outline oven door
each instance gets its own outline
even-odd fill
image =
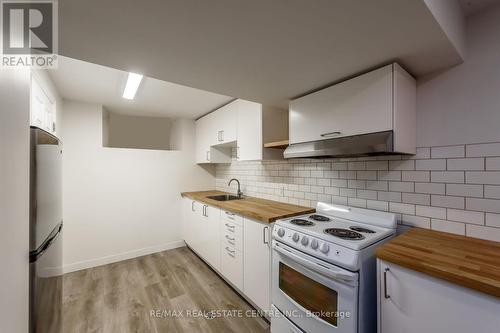
[[[357,332],[358,305],[358,289],[359,277],[358,273],[349,271],[303,253],[279,242],[274,240],[273,244],[272,281],[272,300],[274,305],[292,322],[306,332],[323,333],[321,332],[352,333]]]

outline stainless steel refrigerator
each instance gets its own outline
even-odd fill
[[[62,216],[62,151],[61,144],[58,138],[36,127],[30,127],[30,134],[31,145],[30,154],[30,247],[29,251],[30,269],[30,333],[59,333],[62,329],[62,231],[63,227]]]

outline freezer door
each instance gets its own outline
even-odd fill
[[[31,128],[30,180],[30,251],[37,250],[49,236],[49,235],[62,220],[62,154],[60,142],[57,138],[46,132],[37,128]]]

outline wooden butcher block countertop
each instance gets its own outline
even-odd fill
[[[376,252],[378,258],[422,273],[495,296],[500,297],[500,243],[446,233],[417,228],[412,229],[379,247]]]
[[[188,197],[194,200],[205,203],[208,205],[220,208],[240,215],[264,222],[270,223],[283,218],[306,214],[315,212],[315,209],[307,207],[284,203],[252,197],[243,196],[243,199],[227,201],[218,201],[207,198],[209,196],[231,194],[226,192],[212,190],[212,191],[184,192],[180,194],[184,197]]]

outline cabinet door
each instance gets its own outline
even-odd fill
[[[270,267],[271,263],[270,234],[271,225],[251,220],[245,218],[244,223],[244,229],[243,233],[244,237],[244,292],[247,297],[259,307],[263,310],[270,310]]]
[[[296,143],[314,141],[331,138],[391,130],[393,122],[393,115],[392,64],[308,95],[290,102],[289,123],[289,139],[291,144]]]
[[[497,332],[500,325],[500,302],[497,298],[466,288],[411,270],[379,260],[378,265],[379,286],[378,291],[380,301],[379,318],[379,333],[407,333],[440,332],[467,333],[474,332]]]
[[[219,271],[220,265],[220,253],[219,249],[220,239],[219,218],[220,220],[220,209],[205,205],[204,219],[203,223],[202,248],[202,255],[207,262]]]
[[[238,100],[238,116],[237,149],[237,159],[241,161],[250,160],[261,160],[263,155],[262,128],[262,105],[257,103],[242,100]]]
[[[208,139],[209,133],[209,119],[204,117],[196,121],[196,163],[210,163],[210,143]]]
[[[215,120],[216,128],[218,143],[225,143],[232,142],[237,140],[237,115],[238,111],[237,104],[238,101],[235,101],[219,109],[214,112],[215,116]]]
[[[221,265],[220,270],[224,277],[231,283],[240,290],[243,290],[243,283],[244,279],[243,274],[243,257],[241,252],[221,241],[220,245],[221,261]]]

